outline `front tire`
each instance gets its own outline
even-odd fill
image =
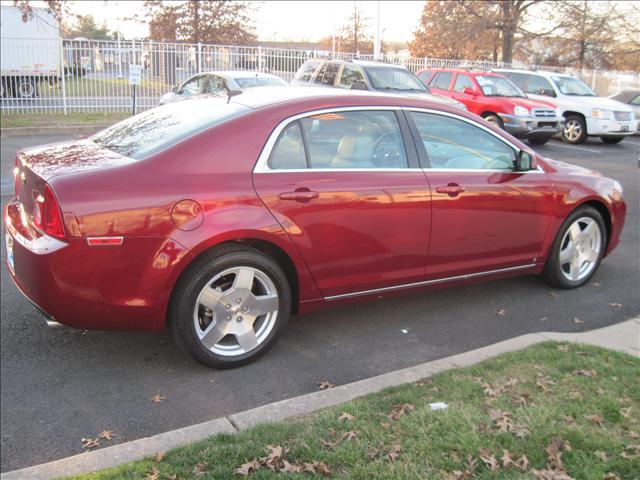
[[[562,131],[561,136],[566,143],[573,144],[581,144],[587,139],[587,130],[584,118],[577,115],[569,115],[565,120],[565,124]]]
[[[606,247],[606,228],[601,214],[591,206],[583,206],[571,213],[563,223],[552,246],[544,269],[543,276],[548,283],[555,287],[567,289],[580,287],[588,281],[596,271],[600,263]]]
[[[610,136],[606,137],[601,137],[601,140],[606,144],[616,144],[621,142],[624,138],[624,136]]]
[[[185,272],[176,285],[170,306],[168,319],[172,333],[178,344],[198,362],[213,368],[231,368],[247,364],[257,359],[273,347],[286,325],[291,309],[291,292],[286,276],[275,261],[258,250],[244,246],[229,245],[218,248],[196,260]]]
[[[483,117],[486,121],[487,121],[502,129],[504,129],[504,124],[502,120],[498,115],[492,114],[488,114]]]

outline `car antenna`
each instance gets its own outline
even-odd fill
[[[228,90],[227,93],[227,103],[229,103],[232,97],[242,94],[244,92],[241,90]]]

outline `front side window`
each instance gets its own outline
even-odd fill
[[[511,147],[491,134],[476,126],[459,119],[437,114],[415,112],[411,112],[429,159],[430,168],[472,170],[513,170],[515,166],[516,154]]]
[[[225,91],[225,82],[223,78],[216,76],[209,76],[207,84],[206,92],[213,94],[217,93],[221,93]]]
[[[630,102],[631,105],[640,106],[640,95],[638,95],[634,97]]]
[[[448,90],[451,82],[452,74],[451,72],[438,72],[431,81],[429,85],[430,87],[439,89],[444,90]]]
[[[463,92],[465,88],[469,88],[475,91],[475,87],[471,79],[466,75],[462,74],[458,74],[455,81],[454,88],[455,92],[459,92],[459,93]]]
[[[524,93],[512,82],[506,78],[496,76],[480,75],[475,77],[485,96],[516,97],[525,97]]]
[[[303,169],[307,168],[307,164],[302,135],[300,129],[299,122],[295,121],[282,131],[278,138],[269,158],[268,164],[271,169]]]
[[[303,81],[307,82],[310,81],[312,76],[316,69],[321,63],[317,61],[306,61],[301,67],[298,71],[295,76],[295,80]]]
[[[537,75],[528,75],[526,92],[531,94],[535,94],[549,96],[556,96],[552,86],[549,81],[545,78],[541,76]]]
[[[188,96],[202,94],[205,80],[205,76],[199,76],[188,81],[183,85],[180,91],[180,95]]]
[[[367,89],[366,83],[363,75],[359,68],[355,66],[351,65],[345,64],[341,75],[340,84],[341,87],[349,89]]]

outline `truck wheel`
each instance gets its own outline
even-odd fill
[[[573,144],[581,144],[587,139],[587,130],[585,120],[581,117],[577,115],[569,115],[566,119],[564,127],[561,134],[562,138],[566,143]]]
[[[36,97],[36,86],[32,79],[28,78],[24,78],[17,81],[17,97],[24,99],[31,99]]]

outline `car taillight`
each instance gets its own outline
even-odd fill
[[[35,202],[33,218],[34,224],[46,234],[63,240],[65,237],[62,216],[58,203],[50,186],[46,183],[44,189],[44,194],[37,197]]]

